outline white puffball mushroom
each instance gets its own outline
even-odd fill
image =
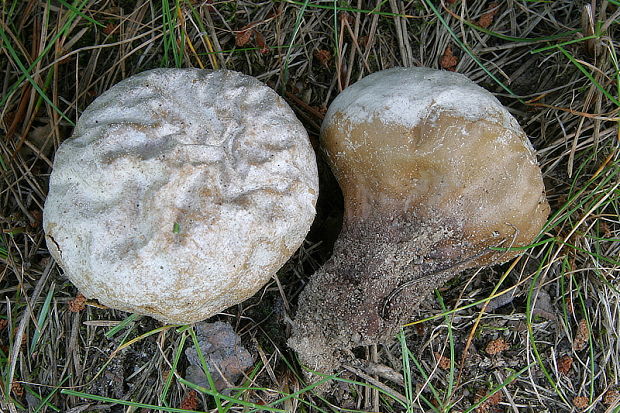
[[[194,69],[154,69],[133,76],[117,84],[99,97],[83,112],[71,137],[60,146],[56,155],[43,217],[48,249],[69,278],[85,296],[112,308],[147,315],[167,323],[191,323],[205,319],[252,296],[267,282],[303,242],[313,220],[318,192],[318,179],[315,156],[306,132],[286,102],[271,89],[256,79],[233,71],[210,71]]]
[[[528,138],[517,122],[493,95],[461,74],[424,68],[394,68],[369,75],[346,89],[332,102],[323,122],[321,133],[321,145],[343,193],[345,210],[343,226],[330,260],[313,275],[299,298],[299,306],[289,342],[304,364],[314,370],[329,374],[340,365],[340,357],[356,346],[388,342],[413,315],[420,303],[428,299],[434,289],[465,269],[505,262],[520,253],[518,249],[500,250],[494,247],[522,247],[531,243],[542,229],[549,213],[541,171]]]

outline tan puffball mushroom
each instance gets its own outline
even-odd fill
[[[290,345],[308,368],[328,373],[339,365],[339,351],[389,340],[411,317],[421,301],[428,298],[433,290],[463,269],[504,262],[518,253],[493,250],[489,247],[515,247],[527,245],[536,237],[546,220],[549,211],[540,170],[526,135],[506,109],[488,92],[460,74],[423,68],[396,68],[371,74],[343,91],[332,103],[322,124],[321,139],[323,148],[344,195],[345,211],[344,224],[330,260],[314,274],[300,297]]]
[[[314,218],[318,184],[315,156],[306,132],[287,103],[271,89],[256,79],[233,71],[211,71],[192,69],[154,69],[131,77],[119,83],[96,99],[82,114],[71,138],[62,143],[56,154],[43,220],[48,248],[68,277],[84,295],[112,308],[148,315],[167,323],[192,323],[209,317],[248,298],[258,291],[295,251],[303,241]]]

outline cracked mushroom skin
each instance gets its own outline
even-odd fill
[[[344,90],[332,103],[322,124],[321,143],[331,168],[343,192],[345,213],[343,226],[330,260],[314,274],[300,296],[290,344],[304,365],[313,370],[328,373],[338,367],[341,350],[390,340],[403,324],[409,321],[422,300],[428,299],[433,290],[464,269],[505,262],[516,255],[517,251],[499,251],[490,247],[518,247],[530,244],[544,225],[549,212],[540,170],[527,137],[515,120],[493,95],[460,74],[423,68],[396,68],[372,74]]]
[[[194,69],[154,69],[131,77],[119,83],[96,99],[82,114],[71,138],[62,143],[56,154],[43,220],[48,248],[67,276],[85,296],[112,308],[151,316],[165,323],[191,323],[205,319],[248,298],[258,291],[297,249],[303,241],[314,218],[318,184],[315,156],[306,132],[287,103],[271,89],[256,79],[233,71],[210,71]]]

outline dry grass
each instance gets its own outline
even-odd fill
[[[507,0],[495,5],[485,0],[353,1],[349,2],[164,0],[152,3],[144,0],[71,1],[7,0],[0,4],[1,127],[0,156],[0,291],[0,385],[3,411],[73,412],[92,411],[154,411],[147,407],[122,407],[118,401],[165,406],[234,411],[275,408],[287,411],[368,411],[517,412],[618,411],[620,383],[620,293],[618,289],[620,245],[618,151],[620,143],[618,45],[619,1]],[[326,257],[339,229],[341,209],[337,187],[325,165],[320,163],[322,192],[317,219],[305,245],[260,295],[217,318],[231,322],[258,360],[232,401],[202,392],[195,401],[182,381],[186,361],[179,356],[183,345],[191,345],[190,330],[159,326],[155,321],[100,308],[93,302],[75,302],[77,292],[50,258],[41,229],[41,213],[55,149],[68,136],[78,115],[93,99],[119,80],[151,67],[170,66],[232,69],[258,77],[284,95],[316,141],[323,111],[340,90],[369,73],[391,66],[420,66],[454,68],[495,93],[513,111],[537,150],[553,212],[540,242],[511,265],[464,274],[437,293],[437,301],[420,310],[420,321],[408,327],[394,345],[359,349],[360,364],[345,367],[331,393],[321,398],[302,383],[297,366],[285,343],[289,320],[303,282]],[[501,338],[502,351],[484,351]],[[100,396],[78,397],[72,391]]]

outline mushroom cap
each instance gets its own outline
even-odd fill
[[[461,74],[424,68],[394,68],[369,75],[343,91],[332,103],[323,122],[321,136],[322,144],[335,175],[343,191],[345,202],[345,225],[351,225],[355,220],[399,219],[404,215],[413,216],[422,221],[440,221],[438,228],[448,228],[445,239],[436,249],[447,258],[481,254],[489,246],[515,247],[528,244],[537,236],[548,215],[549,207],[545,198],[543,181],[533,150],[525,134],[516,121],[494,96]],[[498,254],[485,253],[472,262],[472,267],[514,257],[514,252]]]
[[[250,297],[268,281],[302,243],[313,220],[318,192],[318,180],[315,156],[306,132],[286,102],[271,89],[256,79],[233,71],[209,71],[193,69],[154,69],[131,77],[119,83],[96,99],[82,114],[71,138],[62,143],[56,154],[43,220],[48,247],[69,278],[84,295],[112,308],[151,316],[164,322],[189,323],[205,319]]]

